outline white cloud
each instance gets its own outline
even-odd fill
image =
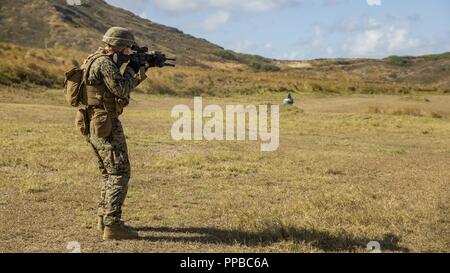
[[[142,18],[151,19],[147,13],[150,7],[155,6],[157,10],[165,12],[164,16],[179,16],[195,14],[195,17],[191,17],[189,22],[185,22],[181,25],[174,26],[181,28],[185,31],[200,30],[210,32],[218,31],[224,25],[230,21],[230,18],[237,17],[241,13],[258,13],[270,11],[279,8],[295,5],[306,0],[214,0],[126,0],[106,0],[108,3],[133,11]],[[204,18],[198,19],[199,15]],[[71,1],[79,1],[77,0],[68,0]]]
[[[238,40],[231,44],[230,48],[235,51],[245,53],[251,53],[253,48],[254,50],[255,44],[253,41],[247,40]]]
[[[136,7],[144,7],[151,2],[161,9],[168,12],[177,13],[197,12],[198,11],[210,13],[203,21],[194,23],[193,24],[196,28],[200,28],[206,31],[213,32],[229,21],[230,17],[236,12],[240,11],[253,12],[255,13],[269,11],[281,7],[295,3],[300,0],[248,0],[244,1],[240,0],[171,0],[129,0],[128,2]],[[107,0],[112,3],[120,2],[122,0]],[[139,14],[143,14],[142,12],[138,12]]]
[[[381,6],[382,3],[381,0],[366,0],[368,5],[371,6]]]
[[[334,52],[334,49],[331,47],[327,47],[326,51],[327,53],[327,57],[329,57],[333,56]]]
[[[234,6],[238,8],[242,6],[245,9],[249,11],[259,12],[271,10],[287,4],[290,1],[282,0],[250,0],[246,1],[236,0],[215,0],[218,1],[224,1],[229,2],[230,7]]]
[[[198,9],[200,7],[199,5],[201,1],[196,1],[176,0],[152,0],[157,6],[165,10],[172,11],[185,11]]]
[[[295,2],[295,0],[248,0],[244,1],[240,0],[192,0],[188,1],[184,0],[148,0],[154,2],[157,6],[165,10],[177,12],[202,9],[209,8],[218,8],[222,10],[244,10],[252,12],[259,12],[271,10],[285,5],[290,4]]]
[[[400,50],[411,45],[413,42],[409,40],[408,35],[409,35],[408,30],[404,29],[397,29],[394,27],[390,27],[385,34],[387,42],[387,48],[389,51],[393,51]]]
[[[367,30],[362,33],[358,35],[357,36],[354,45],[351,49],[351,50],[355,55],[359,56],[363,56],[367,54],[375,53],[380,43],[382,42],[381,39],[383,36],[382,32],[379,30]]]
[[[371,17],[369,17],[366,22],[367,27],[372,29],[376,28],[374,29],[382,27],[382,23],[379,21]]]
[[[140,17],[146,19],[148,19],[148,15],[147,12],[143,11],[137,15]]]
[[[419,41],[410,37],[409,30],[406,28],[398,27],[391,25],[389,26],[385,26],[378,29],[368,29],[356,35],[353,41],[350,41],[351,46],[346,45],[352,54],[357,57],[369,57],[367,56],[376,57],[405,52],[415,49],[420,45]]]
[[[223,11],[219,11],[215,13],[210,15],[204,20],[203,24],[203,28],[207,31],[213,31],[217,30],[217,29],[228,21],[230,17],[230,13]]]
[[[297,60],[304,59],[304,57],[303,52],[295,51],[286,51],[288,52],[283,52],[280,54],[276,54],[278,55],[274,56],[276,59],[285,60]]]
[[[314,47],[320,46],[322,42],[323,39],[322,34],[322,29],[319,25],[315,25],[314,28],[314,36],[312,40],[311,45]]]

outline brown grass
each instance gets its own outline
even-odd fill
[[[368,110],[369,113],[378,114],[385,114],[403,116],[403,115],[417,117],[429,117],[433,118],[440,119],[444,118],[447,115],[441,112],[442,113],[440,113],[430,110],[427,111],[417,107],[413,107],[391,108],[382,108],[375,106],[371,106]]]
[[[432,94],[445,93],[447,89],[436,82],[431,84],[415,83],[401,83],[391,80],[385,79],[383,72],[370,73],[371,78],[366,78],[364,73],[342,69],[330,60],[325,60],[318,63],[314,62],[314,68],[290,69],[279,72],[261,72],[257,73],[241,68],[234,63],[210,63],[213,68],[205,68],[180,66],[175,68],[153,69],[149,72],[149,79],[138,88],[145,93],[183,96],[202,95],[225,97],[238,94],[251,95],[259,95],[267,93],[285,93],[290,92],[299,94],[312,93],[326,96],[340,94],[404,94],[427,93]],[[64,79],[64,72],[72,68],[75,63],[81,63],[88,54],[64,48],[52,48],[47,50],[26,48],[0,42],[0,85],[24,88],[30,88],[34,86],[61,87]],[[376,69],[372,63],[356,64],[351,66],[363,66],[357,69]],[[406,73],[401,67],[397,73]]]
[[[29,49],[9,44],[0,43],[0,84],[5,85],[13,85],[27,87],[36,85],[50,87],[61,87],[64,80],[64,72],[68,70],[76,64],[82,62],[85,54],[73,50],[58,48],[54,48],[46,50],[33,49]]]
[[[134,241],[104,242],[95,230],[95,209],[100,187],[100,177],[88,146],[73,128],[74,109],[64,105],[61,91],[23,90],[16,91],[0,89],[0,189],[2,196],[0,203],[0,252],[66,252],[67,242],[79,241],[83,252],[364,252],[369,241],[379,240],[385,252],[449,252],[448,162],[450,131],[448,119],[438,119],[427,116],[396,115],[368,112],[368,106],[381,107],[389,103],[400,109],[412,103],[397,96],[329,97],[307,95],[298,97],[297,107],[281,108],[281,146],[277,152],[261,154],[258,142],[174,142],[170,137],[170,109],[177,104],[192,104],[192,98],[180,98],[134,94],[132,104],[122,118],[127,135],[133,172],[128,199],[124,208],[124,218],[133,226],[139,229],[142,239]],[[284,94],[268,94],[255,96],[234,96],[227,98],[204,98],[204,104],[251,103],[280,103]],[[450,101],[448,96],[427,96],[431,101],[422,103],[443,112]]]

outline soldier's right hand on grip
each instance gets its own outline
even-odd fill
[[[130,67],[134,70],[135,73],[138,73],[141,65],[139,65],[141,64],[133,60],[131,60],[128,65]]]

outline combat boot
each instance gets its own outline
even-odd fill
[[[103,236],[103,240],[120,240],[135,239],[139,238],[138,232],[129,227],[125,226],[123,222],[119,222],[121,223],[115,223],[110,226],[105,226]]]
[[[103,220],[103,216],[98,216],[97,229],[99,232],[103,232],[105,227]]]

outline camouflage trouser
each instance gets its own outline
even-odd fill
[[[112,132],[110,136],[106,138],[99,138],[94,135],[91,127],[91,133],[89,141],[98,159],[99,168],[103,177],[101,194],[98,211],[98,215],[104,217],[104,223],[108,226],[120,221],[122,212],[122,206],[126,197],[128,189],[128,184],[130,177],[130,166],[126,141],[122,126],[118,118],[112,118]]]

